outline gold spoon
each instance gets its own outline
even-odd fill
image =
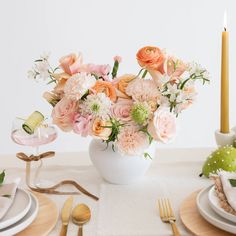
[[[84,204],[79,204],[73,209],[72,214],[72,219],[73,223],[79,226],[78,235],[79,236],[83,236],[83,224],[87,223],[90,220],[91,216],[91,212],[88,206]]]

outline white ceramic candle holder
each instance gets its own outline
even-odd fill
[[[220,130],[216,130],[215,133],[215,137],[217,145],[220,146],[233,145],[234,141],[236,138],[236,127],[235,127],[231,129],[229,133],[221,133]]]

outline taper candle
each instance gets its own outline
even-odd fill
[[[221,133],[229,133],[229,84],[229,45],[228,41],[229,37],[229,34],[227,30],[227,16],[225,11],[224,18],[224,30],[222,33],[222,48],[221,67],[221,118],[220,129]]]

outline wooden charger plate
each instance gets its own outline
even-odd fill
[[[187,197],[181,205],[180,210],[180,216],[181,220],[185,226],[189,231],[195,235],[208,236],[232,236],[232,234],[217,228],[206,221],[200,214],[197,208],[196,200],[197,194],[201,191],[197,191],[193,193],[188,197]]]
[[[24,230],[17,234],[15,235],[18,236],[45,236],[49,234],[50,232],[55,226],[57,222],[58,218],[58,211],[57,207],[53,201],[44,195],[42,194],[37,193],[33,193],[36,197],[39,203],[39,209],[38,214],[33,223]]]

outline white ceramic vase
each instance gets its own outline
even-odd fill
[[[108,145],[100,140],[96,139],[93,139],[90,144],[89,149],[89,154],[92,162],[100,174],[107,182],[115,184],[128,184],[133,183],[137,181],[143,177],[148,169],[152,161],[153,160],[149,158],[145,158],[142,156],[130,156],[126,155],[122,156],[117,150],[113,151],[111,145]],[[155,155],[155,147],[152,143],[147,151],[153,159]]]

